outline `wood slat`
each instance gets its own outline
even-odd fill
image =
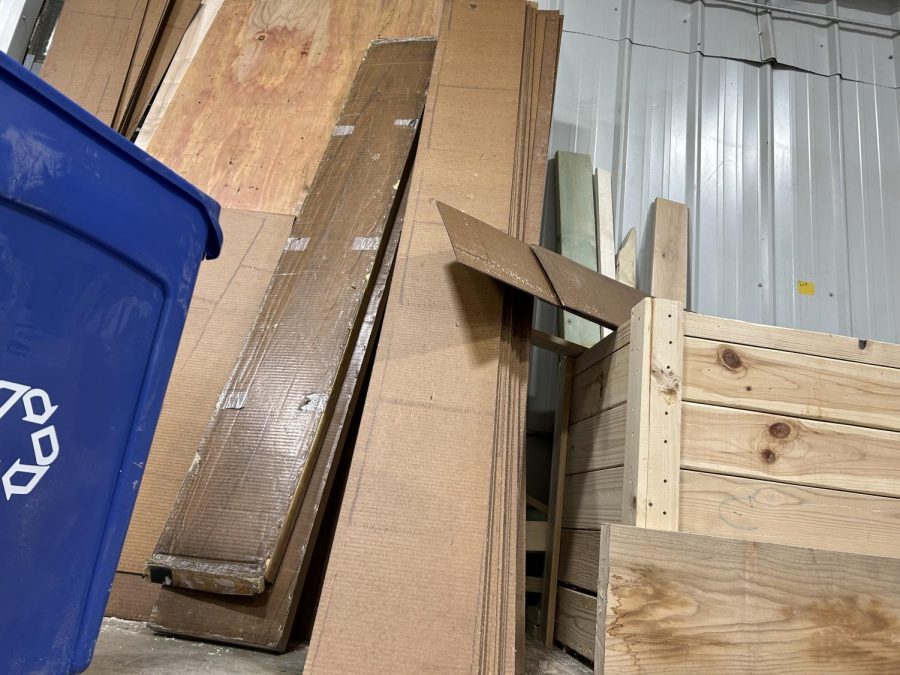
[[[558,150],[555,157],[557,197],[557,250],[564,256],[594,271],[598,270],[597,233],[592,176],[592,161],[589,155]],[[567,312],[561,312],[561,333],[567,339],[589,348],[601,339],[600,325]]]
[[[617,252],[616,259],[616,279],[625,284],[633,287],[637,287],[636,278],[636,234],[634,228],[630,228],[624,237]]]
[[[259,314],[198,450],[199,460],[188,474],[148,566],[151,578],[187,588],[238,594],[245,583],[258,593],[274,579],[346,373],[351,353],[375,279],[371,272],[379,266],[400,199],[396,189],[406,171],[416,132],[415,125],[394,123],[398,119],[418,119],[424,105],[435,46],[434,40],[372,42],[334,128],[344,130],[334,135],[310,189],[310,194],[285,246]],[[225,591],[232,582],[241,585]]]
[[[607,522],[618,523],[622,520],[623,467],[618,467],[567,476],[565,486],[565,499],[562,524],[563,528],[588,529],[599,529],[600,525]]]
[[[597,594],[597,575],[600,552],[600,531],[564,529],[561,537],[559,579],[560,584],[571,586]]]
[[[900,431],[900,370],[723,342],[685,338],[684,400],[802,417]]]
[[[623,465],[625,449],[625,421],[627,404],[623,403],[601,413],[575,423],[569,430],[569,444],[567,470],[568,474],[577,473]]]
[[[687,336],[780,350],[895,368],[900,368],[900,345],[795,329],[771,326],[686,312],[684,322]]]
[[[623,403],[626,399],[627,387],[629,353],[627,349],[619,349],[595,365],[574,376],[570,420],[574,424]]]
[[[738,674],[825,673],[893,673],[900,662],[900,561],[797,547],[745,542],[732,539],[614,526],[606,528],[601,576],[603,588],[594,672],[607,674],[652,673],[734,673]],[[578,634],[589,632],[586,612],[570,612],[584,623]]]
[[[525,675],[590,675],[592,671],[590,668],[560,649],[555,647],[548,648],[536,639],[526,634],[525,641]]]
[[[546,551],[547,527],[547,521],[526,521],[526,551]]]
[[[801,419],[793,417],[699,404],[685,403],[683,407],[682,438],[682,466],[689,469],[795,483],[811,486],[900,497],[900,433]],[[573,428],[570,439],[576,436]],[[570,462],[574,453],[570,450]]]
[[[657,197],[654,203],[653,233],[652,244],[650,294],[655,297],[675,300],[683,304],[687,304],[688,262],[688,239],[689,227],[688,208],[684,204]]]
[[[683,470],[681,474],[680,513],[680,531],[691,532],[873,555],[900,557],[900,499],[855,493]]]
[[[571,589],[560,586],[558,590],[557,619],[555,636],[557,641],[587,659],[592,659],[594,651],[597,603],[596,597]]]
[[[648,299],[633,308],[631,319],[632,334],[629,349],[627,371],[626,438],[621,509],[623,523],[631,525],[642,524],[646,517],[646,472],[650,443],[650,380],[653,301]]]

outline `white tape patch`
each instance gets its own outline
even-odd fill
[[[361,250],[371,251],[379,249],[380,237],[357,237],[353,239],[352,250],[360,251]]]
[[[245,404],[247,396],[247,391],[235,391],[227,394],[224,399],[222,406],[223,409],[242,409]]]
[[[393,121],[394,126],[398,126],[409,127],[415,129],[418,123],[418,118],[406,119],[402,118],[398,118]]]
[[[352,125],[337,125],[333,131],[332,136],[344,136],[351,135],[353,132],[355,127]]]
[[[284,247],[283,251],[304,251],[307,247],[309,243],[309,237],[289,237]]]

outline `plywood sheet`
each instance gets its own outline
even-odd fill
[[[152,578],[180,587],[235,594],[263,592],[265,579],[272,582],[340,389],[384,247],[384,242],[400,199],[396,190],[405,172],[424,102],[434,53],[434,40],[374,41],[363,60],[305,204],[285,246],[259,314],[198,451],[198,459],[187,476],[148,567]]]
[[[232,0],[223,5],[190,65],[164,117],[154,133],[147,150],[225,206],[296,214],[303,202],[357,68],[370,41],[380,38],[436,35],[441,8],[439,0],[350,0],[338,3],[321,0]]]

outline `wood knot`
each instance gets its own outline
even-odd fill
[[[256,39],[259,41],[264,41],[266,38],[267,37],[265,33],[261,33],[257,35]]]
[[[739,370],[742,366],[742,360],[736,351],[729,347],[720,347],[718,354],[718,359],[720,363],[730,370]]]
[[[761,451],[761,455],[763,459],[766,463],[771,464],[777,460],[777,456],[771,449],[767,448]]]
[[[778,439],[785,439],[789,437],[791,433],[791,427],[786,423],[780,421],[769,426],[768,430],[771,436]]]
[[[857,342],[860,350],[865,350],[867,347],[867,340],[863,339],[861,339]]]

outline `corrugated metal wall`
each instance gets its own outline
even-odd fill
[[[703,313],[900,342],[900,111],[894,50],[898,33],[789,15],[770,14],[733,3],[668,0],[558,2],[565,17],[550,150],[565,149],[592,154],[596,166],[613,171],[617,239],[630,226],[638,227],[640,245],[651,201],[659,195],[688,203],[692,214],[690,308]],[[870,23],[899,24],[896,2],[793,2],[786,6],[804,11],[835,14]],[[799,295],[797,281],[814,281],[815,295]]]
[[[650,205],[658,195],[687,203],[691,210],[691,272],[688,308],[702,313],[900,343],[900,105],[898,101],[898,30],[762,11],[735,0],[562,0],[541,5],[560,9],[565,15],[550,148],[590,153],[597,167],[611,170],[617,242],[630,227],[637,227],[639,251],[643,246]],[[897,2],[809,2],[778,2],[778,6],[891,27],[900,25]],[[545,219],[546,245],[555,245],[554,190],[549,190]],[[552,330],[552,312],[538,310],[538,324]],[[814,282],[815,295],[800,295],[797,281]]]

